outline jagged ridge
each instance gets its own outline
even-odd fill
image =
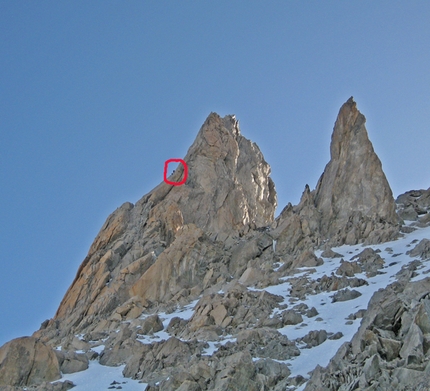
[[[333,245],[384,242],[398,237],[400,227],[391,190],[364,127],[365,119],[351,98],[341,107],[334,129],[331,146],[331,159],[313,192],[307,185],[298,206],[288,205],[274,222],[276,191],[270,176],[270,168],[256,145],[242,136],[235,116],[220,117],[213,112],[209,115],[184,159],[189,167],[189,177],[184,186],[176,187],[163,182],[134,205],[126,202],[109,217],[96,238],[53,319],[45,322],[33,337],[51,347],[62,346],[64,353],[57,353],[59,367],[73,371],[85,369],[89,360],[98,357],[90,347],[104,343],[105,348],[98,358],[103,365],[127,364],[124,374],[150,383],[147,390],[184,390],[245,388],[249,390],[301,384],[300,378],[288,379],[290,372],[287,365],[274,362],[300,355],[297,344],[305,341],[311,345],[327,337],[322,331],[292,342],[275,329],[302,322],[302,315],[315,316],[315,308],[286,309],[283,296],[249,290],[248,286],[264,289],[295,273],[299,267],[319,267],[325,262],[314,250],[325,249],[324,256],[338,256],[329,249]],[[341,277],[325,275],[320,284],[311,283],[304,277],[291,278],[290,300],[300,300],[315,291],[365,286],[367,281],[352,276],[362,270],[370,278],[378,274],[383,261],[371,254],[371,258],[362,257],[358,261],[344,262],[339,270]],[[173,311],[176,307],[189,304],[193,300],[198,300],[192,317],[187,321],[172,319],[167,328],[169,339],[144,345],[138,341],[138,333],[152,333],[165,328],[156,313]],[[214,341],[225,335],[236,335],[237,341],[227,349],[219,348],[210,358],[198,359],[206,347],[206,341]],[[346,290],[336,294],[336,300],[350,300],[358,293]],[[169,179],[179,181],[183,174],[180,167]],[[270,317],[273,311],[281,311],[282,317]],[[254,363],[255,356],[264,358]],[[425,217],[419,223],[426,225]],[[85,354],[75,352],[83,349]]]

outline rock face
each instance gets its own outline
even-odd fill
[[[365,118],[358,110],[352,96],[340,109],[333,131],[330,149],[331,158],[318,182],[315,190],[311,191],[307,184],[298,206],[288,205],[277,219],[273,234],[278,241],[277,249],[280,254],[296,255],[303,250],[320,247],[322,244],[336,246],[344,244],[369,243],[379,243],[394,239],[399,231],[399,219],[396,213],[396,205],[389,185],[382,168],[381,162],[374,151],[365,127]]]
[[[10,341],[0,348],[0,386],[23,386],[38,385],[45,381],[54,381],[61,377],[59,365],[57,358],[53,350],[40,341],[32,337],[22,337]]]
[[[47,326],[44,336],[48,338],[66,335],[72,328],[79,332],[103,319],[107,322],[119,322],[124,319],[138,317],[146,309],[162,304],[185,302],[197,297],[210,284],[228,278],[228,256],[224,250],[225,242],[232,243],[251,228],[263,227],[272,224],[277,201],[274,185],[270,177],[270,169],[257,146],[240,134],[238,122],[233,115],[222,118],[213,112],[206,120],[184,159],[187,164],[189,173],[186,183],[181,186],[169,185],[163,182],[134,205],[126,202],[109,217],[96,238],[60,306],[54,319]],[[169,179],[179,183],[184,173],[181,165]],[[259,247],[250,257],[257,257],[262,251]]]
[[[185,225],[190,222],[207,231],[216,232],[227,232],[233,229],[240,230],[245,225],[252,223],[259,227],[268,225],[273,221],[274,213],[277,203],[274,185],[270,177],[270,167],[265,161],[257,145],[243,137],[240,133],[238,121],[232,116],[227,116],[223,119],[213,112],[204,123],[195,141],[189,150],[185,159],[189,167],[190,178],[186,185],[172,189],[175,194],[171,196],[171,200],[177,202],[183,216]],[[182,175],[182,167],[177,174]]]
[[[372,236],[380,224],[394,226],[398,224],[398,218],[395,211],[395,204],[391,189],[383,172],[381,163],[372,146],[365,127],[365,118],[358,110],[354,101],[351,97],[340,109],[333,131],[330,149],[331,157],[317,185],[315,193],[315,205],[320,212],[322,217],[320,227],[322,236],[333,238],[337,237],[339,242],[343,241],[348,244],[354,244],[361,239],[373,239]],[[353,226],[356,219],[360,220],[361,226]]]

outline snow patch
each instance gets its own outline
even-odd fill
[[[71,374],[65,374],[60,381],[70,380],[77,386],[72,389],[75,391],[91,391],[108,389],[112,384],[113,382],[117,382],[116,386],[121,387],[123,391],[143,391],[147,385],[146,383],[140,383],[139,381],[130,379],[123,376],[122,372],[126,365],[124,365],[117,367],[110,367],[101,365],[98,361],[91,361],[87,370]]]

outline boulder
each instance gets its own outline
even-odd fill
[[[269,358],[277,360],[285,360],[300,354],[295,342],[289,340],[288,338],[277,331],[270,328],[256,328],[258,329],[245,330],[238,333],[237,340],[237,348],[240,350],[245,349],[250,352],[253,357],[265,358]]]
[[[261,256],[264,250],[270,248],[273,244],[272,238],[267,233],[261,232],[263,233],[258,233],[251,236],[245,240],[239,242],[233,247],[229,264],[229,271],[237,278],[242,277],[242,282],[246,285],[251,285],[253,280],[259,273],[256,267],[249,266],[249,262]],[[248,272],[245,270],[249,269]]]
[[[89,361],[86,355],[77,353],[73,351],[62,351],[56,350],[55,353],[57,357],[60,367],[61,372],[64,374],[68,374],[83,371],[89,368]]]
[[[342,258],[343,256],[342,254],[335,252],[329,247],[328,248],[324,250],[321,254],[321,257],[326,258]]]
[[[339,275],[343,276],[352,277],[357,273],[361,273],[361,267],[356,263],[358,262],[350,262],[342,260],[341,259],[341,264],[337,270],[336,269],[336,274]]]
[[[346,288],[346,289],[336,292],[332,297],[332,303],[338,302],[341,301],[345,301],[352,300],[362,295],[361,293],[355,290],[350,290]]]
[[[311,348],[319,345],[326,341],[328,336],[327,332],[324,330],[315,330],[311,331],[302,338],[299,340],[307,344],[305,348]]]
[[[430,240],[428,239],[423,239],[411,250],[407,251],[407,254],[412,257],[418,257],[424,260],[425,259],[429,259],[430,257]]]
[[[261,359],[255,362],[256,371],[260,374],[266,375],[266,386],[271,387],[277,384],[280,380],[288,377],[291,373],[291,372],[286,364],[277,362],[269,358],[264,358],[266,359]]]
[[[136,329],[132,330],[128,324],[122,324],[120,330],[112,332],[109,338],[104,342],[105,348],[100,354],[99,362],[103,365],[110,366],[118,366],[127,363],[131,357],[141,355],[146,351],[147,345],[143,344],[137,340],[137,334]]]
[[[334,291],[348,287],[358,287],[363,286],[368,284],[366,280],[360,278],[354,277],[349,278],[345,276],[339,277],[332,272],[331,276],[324,275],[320,278],[310,284],[310,285],[315,292],[329,291]]]
[[[398,213],[400,218],[404,220],[414,221],[419,220],[419,225],[425,226],[428,222],[429,216],[428,212],[430,208],[430,189],[425,190],[412,190],[405,193],[399,196],[396,200],[396,202],[399,206]]]
[[[331,340],[337,340],[343,337],[344,336],[342,332],[337,332],[333,334],[331,333],[329,334],[331,334],[328,339]]]
[[[164,328],[163,324],[161,320],[157,314],[156,314],[149,316],[140,322],[140,328],[138,329],[138,333],[141,334],[146,335],[155,333],[160,331]]]
[[[182,341],[174,337],[168,339],[150,344],[142,344],[138,342],[140,346],[135,350],[129,352],[124,361],[126,365],[123,371],[124,376],[142,380],[148,383],[157,382],[168,379],[172,375],[177,373],[187,374],[192,363],[190,362],[201,356],[203,349],[208,347],[207,343],[195,341]],[[176,378],[175,383],[178,387],[184,380],[193,380],[189,377],[185,377],[181,379]]]
[[[201,391],[201,388],[198,383],[189,380],[185,380],[180,386],[179,388],[175,388],[175,390],[180,391]]]
[[[287,311],[283,311],[282,316],[283,324],[286,325],[295,325],[299,323],[303,322],[303,320],[302,315],[293,310],[285,310]]]
[[[250,354],[248,351],[241,351],[221,358],[218,367],[217,372],[215,376],[214,389],[221,391],[235,390],[260,391],[260,387],[258,387],[257,382],[253,379],[255,378],[256,370]]]
[[[316,256],[313,251],[308,250],[306,251],[305,251],[293,261],[293,265],[292,266],[293,268],[310,267],[314,267],[323,265],[324,262],[323,259]]]
[[[202,389],[204,389],[209,379],[213,378],[215,374],[215,370],[214,365],[209,365],[214,363],[207,361],[209,360],[201,359],[196,362],[190,366],[189,372],[193,378],[200,384]]]
[[[381,347],[379,351],[380,355],[386,359],[387,361],[391,361],[397,358],[398,358],[401,347],[401,342],[396,340],[385,338],[380,337],[379,340]]]
[[[351,260],[356,260],[362,271],[366,273],[367,277],[372,277],[378,274],[378,270],[382,269],[385,263],[381,256],[374,250],[372,248],[368,247],[358,254],[351,258]]]
[[[315,316],[319,315],[319,312],[315,309],[317,308],[313,307],[312,308],[306,311],[306,316],[310,318]]]
[[[404,208],[401,208],[398,212],[399,217],[403,220],[410,221],[416,221],[418,218],[418,214],[415,209],[412,205],[410,205]]]
[[[59,363],[54,350],[35,338],[31,337],[21,337],[13,340],[7,343],[0,348],[0,385],[4,386],[8,385],[13,386],[23,386],[38,385],[45,381],[53,381],[61,378]]]
[[[417,224],[418,227],[428,227],[430,224],[430,212],[427,212],[427,213],[419,218]]]
[[[429,388],[428,387],[430,380],[428,376],[421,371],[407,368],[399,367],[401,368],[395,368],[393,371],[392,377],[398,381],[398,385],[399,389],[408,389],[419,384],[421,380],[425,381],[426,388],[417,388],[424,391]]]
[[[56,382],[52,383],[48,382],[43,382],[40,386],[34,387],[29,388],[28,390],[35,391],[67,391],[75,387],[74,383],[68,380],[67,380],[63,382]],[[7,387],[0,387],[0,391],[21,391],[24,389],[20,387],[13,387],[9,386]],[[28,388],[24,388],[25,391]]]

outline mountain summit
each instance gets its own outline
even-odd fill
[[[352,96],[340,109],[333,131],[330,148],[331,158],[313,191],[306,185],[300,203],[296,206],[288,205],[282,212],[273,225],[273,237],[278,240],[277,251],[282,255],[290,258],[292,264],[291,256],[297,257],[301,252],[311,249],[347,244],[368,243],[373,244],[395,239],[399,233],[400,221],[396,213],[396,206],[391,189],[383,171],[381,163],[372,146],[365,127],[365,117],[358,110]]]
[[[430,373],[428,362],[430,326],[429,282],[420,271],[430,255],[430,190],[412,191],[398,197],[400,219],[388,182],[365,129],[365,120],[351,97],[341,108],[335,124],[330,147],[331,157],[314,191],[307,184],[298,205],[288,204],[274,220],[277,198],[269,167],[257,145],[242,136],[235,116],[209,115],[184,159],[190,174],[182,186],[169,185],[163,181],[135,204],[125,203],[109,216],[95,239],[53,318],[45,321],[33,336],[15,339],[0,348],[0,391],[23,390],[32,385],[36,391],[64,391],[74,386],[70,380],[52,383],[61,377],[92,380],[109,367],[128,379],[120,383],[115,379],[86,388],[77,381],[77,391],[109,388],[131,390],[132,379],[144,383],[145,391],[268,390],[336,390],[347,381],[347,389],[375,390],[374,385],[398,384],[397,390],[406,390],[424,373]],[[183,178],[184,169],[181,164],[168,180],[178,182]],[[326,369],[332,352],[339,351]],[[352,366],[347,357],[354,357]]]
[[[399,221],[391,189],[382,169],[382,165],[372,146],[365,127],[366,118],[358,110],[352,96],[340,109],[333,131],[330,148],[331,158],[318,182],[315,193],[315,206],[320,212],[322,217],[320,227],[322,236],[341,243],[354,244],[361,240],[366,239],[370,242],[381,240],[376,231],[380,234],[381,229],[398,226]],[[384,237],[385,242],[389,237]]]
[[[184,159],[190,172],[185,185],[173,186],[163,182],[134,205],[126,203],[110,215],[91,247],[88,255],[80,267],[74,281],[65,296],[52,323],[61,322],[62,334],[70,329],[80,332],[88,325],[100,320],[100,316],[110,318],[119,306],[126,306],[132,314],[140,314],[143,307],[151,306],[155,303],[167,303],[185,295],[194,298],[201,293],[201,285],[213,259],[207,254],[201,259],[202,253],[214,247],[213,241],[224,241],[230,236],[237,236],[252,227],[266,226],[273,222],[277,201],[275,188],[270,176],[270,167],[264,159],[257,145],[248,140],[240,134],[238,121],[230,115],[223,118],[212,112],[206,120]],[[182,164],[169,179],[178,182],[183,174]],[[214,258],[221,256],[220,249]]]
[[[192,223],[203,230],[217,233],[242,230],[244,226],[251,224],[258,226],[265,226],[273,222],[277,201],[275,188],[270,176],[270,167],[266,162],[257,145],[241,135],[238,122],[234,116],[230,115],[222,118],[215,113],[211,113],[206,120],[184,159],[189,168],[190,174],[189,179],[184,186],[171,187],[163,183],[161,187],[170,192],[163,201],[169,203],[176,203],[181,212],[185,224]],[[182,166],[174,175],[175,179],[182,176]]]

